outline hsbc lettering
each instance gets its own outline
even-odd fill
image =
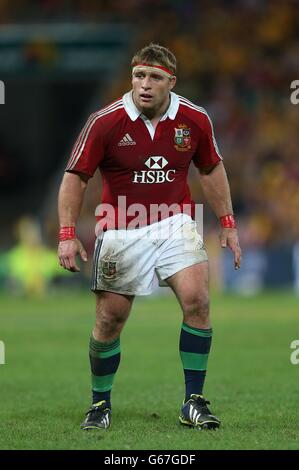
[[[166,171],[160,170],[151,170],[134,171],[133,183],[144,183],[151,184],[156,183],[173,182],[175,178],[174,179],[175,170],[171,170]]]
[[[168,162],[163,156],[151,156],[145,161],[145,165],[151,170],[147,170],[135,171],[134,170],[133,183],[146,183],[148,184],[170,182],[174,181],[174,177],[175,171],[174,169],[166,171],[163,170],[164,167],[167,166]]]

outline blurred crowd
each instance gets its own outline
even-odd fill
[[[188,0],[126,0],[119,2],[115,0],[63,1],[57,0],[21,1],[0,0],[0,24],[16,21],[119,21],[138,24],[138,35],[132,51],[128,51],[128,66],[135,50],[152,41],[166,46],[175,52],[178,62],[178,84],[175,91],[207,109],[213,121],[215,133],[229,177],[233,201],[239,224],[243,247],[252,253],[261,254],[264,248],[286,244],[293,246],[299,239],[299,161],[297,157],[299,145],[299,106],[291,103],[291,82],[299,78],[299,10],[297,1],[229,0],[202,1]],[[105,103],[114,99],[130,88],[130,69],[126,68],[118,74],[118,79],[113,81],[110,89],[105,92]],[[87,244],[92,245],[90,238],[86,232],[86,227],[92,224],[90,216],[95,206],[95,196],[90,192],[82,214],[90,223],[80,225]],[[195,199],[200,201],[202,197],[194,171],[191,175],[191,188]],[[216,226],[208,213],[207,225],[211,224],[211,235]],[[264,264],[260,257],[257,265],[262,271]]]
[[[299,107],[290,102],[291,82],[299,78],[299,10],[297,2],[268,2],[249,0],[237,1],[187,2],[165,2],[164,9],[159,9],[159,2],[143,2],[151,11],[152,24],[141,29],[140,46],[154,40],[166,45],[175,52],[178,60],[178,82],[177,91],[207,109],[212,118],[217,139],[229,176],[235,210],[246,223],[246,244],[267,244],[282,241],[293,242],[299,238],[299,161],[297,157],[299,145]],[[201,198],[195,178],[192,187],[193,194]]]
[[[175,91],[207,109],[213,121],[217,139],[229,177],[234,207],[237,216],[244,255],[242,275],[237,278],[232,272],[230,256],[220,252],[215,221],[209,209],[205,208],[205,241],[216,262],[210,264],[214,272],[212,278],[228,288],[235,286],[236,290],[251,293],[263,288],[267,277],[271,285],[289,285],[291,276],[298,279],[299,259],[295,248],[299,239],[299,161],[297,157],[299,145],[299,106],[291,103],[291,83],[299,77],[299,10],[297,2],[287,1],[283,2],[254,0],[210,1],[162,1],[140,2],[143,14],[139,15],[140,25],[137,49],[152,41],[165,45],[175,52],[178,62],[178,83]],[[109,96],[111,100],[130,88],[130,75],[127,68],[111,89]],[[190,182],[192,193],[196,201],[202,201],[202,196],[194,170]],[[299,281],[294,280],[297,293]]]

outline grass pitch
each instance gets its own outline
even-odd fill
[[[270,293],[251,298],[226,296],[212,297],[212,314],[214,334],[204,395],[212,402],[211,410],[222,419],[222,427],[216,432],[202,432],[180,426],[177,419],[183,396],[183,378],[178,349],[181,316],[180,309],[174,297],[137,299],[121,339],[122,357],[112,396],[113,420],[111,429],[107,432],[83,432],[78,428],[90,403],[90,386],[88,352],[88,341],[94,318],[94,300],[92,294],[70,292],[69,295],[57,294],[42,300],[29,300],[4,296],[0,297],[0,339],[5,343],[6,365],[0,365],[0,449],[150,449],[197,450],[206,449],[299,449],[298,428],[299,416],[298,399],[299,367],[290,363],[290,342],[299,338],[298,299],[287,293]]]

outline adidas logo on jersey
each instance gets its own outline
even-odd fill
[[[118,147],[119,146],[136,145],[136,143],[131,137],[128,133],[121,139],[122,140],[118,143]]]

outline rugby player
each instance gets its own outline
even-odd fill
[[[77,254],[86,262],[86,251],[77,237],[75,229],[88,181],[98,168],[102,177],[102,205],[105,210],[99,210],[93,265],[92,288],[96,297],[96,321],[91,335],[89,348],[92,382],[92,404],[80,428],[85,429],[108,429],[111,422],[111,389],[120,361],[120,334],[129,315],[135,295],[149,295],[152,291],[156,274],[161,285],[168,285],[176,296],[181,307],[183,315],[179,346],[185,380],[185,395],[179,418],[180,423],[194,428],[213,429],[220,427],[220,419],[212,413],[203,394],[203,389],[212,337],[209,307],[208,274],[208,258],[194,219],[194,206],[187,183],[188,169],[192,162],[198,170],[199,179],[204,195],[219,220],[221,246],[232,249],[236,270],[240,267],[241,253],[226,172],[214,135],[212,124],[206,110],[172,91],[176,83],[176,57],[167,48],[152,43],[135,54],[132,60],[132,90],[111,104],[91,115],[76,141],[60,186],[58,206],[60,225],[58,254],[61,266],[70,271],[79,271],[76,259]],[[144,210],[136,228],[134,221],[136,205]],[[157,213],[151,209],[162,204],[165,209]],[[125,198],[125,208],[120,205],[120,196]],[[186,214],[185,207],[191,207],[191,211]],[[164,210],[175,207],[175,211]]]

